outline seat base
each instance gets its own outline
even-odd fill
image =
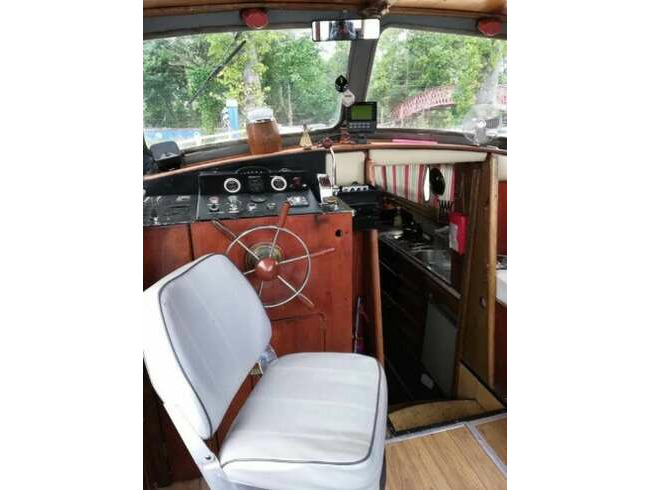
[[[386,472],[387,472],[385,455],[384,455],[381,475],[378,490],[385,490],[386,486]],[[241,484],[234,484],[234,490],[267,490],[269,489],[264,489],[257,487],[253,487]]]
[[[373,490],[380,489],[386,425],[386,383],[383,369],[374,358],[355,354],[329,353],[302,353],[288,355],[279,359],[268,368],[237,417],[223,443],[219,457],[223,470],[229,480],[249,488],[264,488],[268,490]]]

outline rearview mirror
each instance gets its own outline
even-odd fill
[[[312,40],[316,42],[327,41],[364,40],[373,39],[378,39],[380,34],[380,24],[379,19],[355,19],[351,20],[336,20],[312,21]]]

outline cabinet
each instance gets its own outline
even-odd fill
[[[379,245],[384,339],[389,396],[389,403],[394,404],[443,397],[444,393],[438,389],[430,390],[421,383],[421,374],[426,373],[432,377],[436,374],[429,371],[435,363],[422,362],[426,335],[428,311],[432,308],[447,319],[447,323],[456,326],[459,297],[440,284],[440,280],[405,256],[403,252],[397,250],[380,239]],[[456,355],[455,337],[450,348],[453,352],[450,368],[453,372]],[[448,353],[448,349],[440,349],[430,344],[426,354],[444,351]],[[429,327],[429,334],[435,332]]]

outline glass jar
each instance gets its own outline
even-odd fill
[[[274,118],[272,109],[267,107],[259,107],[248,112],[246,128],[250,150],[252,154],[265,154],[280,151],[282,148],[282,141],[278,126]]]

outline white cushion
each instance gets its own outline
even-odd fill
[[[211,254],[202,257],[172,272],[144,292],[145,361],[152,384],[166,405],[176,405],[203,439],[211,437],[217,429],[231,401],[249,372],[269,342],[271,334],[270,321],[256,293],[248,281],[226,256]]]
[[[385,374],[376,359],[356,354],[326,353],[303,353],[284,356],[270,366],[260,380],[233,424],[221,448],[220,461],[229,479],[242,484],[273,490],[341,489],[362,490],[378,488],[383,461],[387,403]]]

